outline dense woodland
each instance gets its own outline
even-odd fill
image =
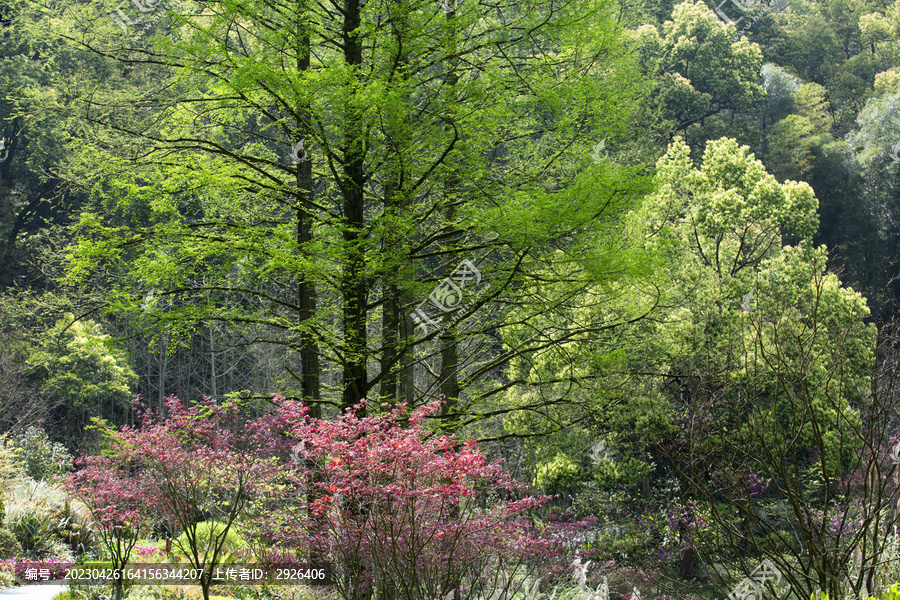
[[[263,414],[278,394],[327,421],[367,398],[367,415],[443,401],[424,421],[428,430],[471,440],[539,493],[556,495],[534,518],[559,523],[597,521],[574,545],[595,566],[581,573],[630,594],[720,597],[767,558],[783,575],[782,596],[866,597],[900,580],[898,353],[900,213],[900,4],[865,0],[792,0],[788,3],[645,0],[267,0],[0,1],[0,430],[15,440],[38,427],[75,457],[102,449],[104,428],[135,424],[134,396],[165,415],[169,396],[186,403],[239,401],[251,415]]]

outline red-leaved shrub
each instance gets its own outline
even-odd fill
[[[473,441],[460,443],[451,436],[434,434],[423,425],[427,416],[439,413],[439,402],[410,411],[402,404],[381,415],[361,417],[357,414],[367,405],[364,401],[333,422],[306,418],[294,427],[294,456],[300,477],[312,486],[309,508],[312,518],[306,533],[312,552],[331,563],[338,592],[346,599],[367,598],[373,590],[379,598],[406,599],[440,599],[455,591],[456,600],[479,596],[492,589],[515,589],[526,563],[537,564],[547,546],[535,538],[530,513],[546,500],[532,497],[515,498],[523,486],[510,478],[498,462],[489,463]]]

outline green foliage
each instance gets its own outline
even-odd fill
[[[699,168],[694,168],[688,147],[681,138],[677,138],[657,164],[658,191],[650,197],[636,217],[650,222],[651,228],[678,240],[680,256],[672,255],[685,269],[706,274],[704,278],[713,277],[723,284],[743,271],[758,267],[763,259],[780,253],[784,234],[808,242],[817,229],[817,199],[808,184],[789,181],[781,185],[750,152],[748,146],[740,146],[735,140],[726,138],[708,143]],[[680,271],[686,282],[696,278],[686,272]]]
[[[880,600],[900,600],[900,584],[891,584],[888,589],[883,592],[879,595]],[[810,600],[829,600],[829,594],[824,592],[820,592],[811,594]],[[874,599],[877,596],[873,596]]]
[[[22,548],[17,539],[15,534],[5,527],[0,527],[0,560],[6,560],[16,558],[22,556]]]
[[[568,491],[576,487],[579,476],[579,466],[563,453],[557,453],[553,459],[537,466],[533,482],[536,487],[542,488],[545,492],[550,494]]]
[[[594,478],[601,486],[610,487],[618,485],[634,485],[649,475],[652,470],[653,466],[646,456],[635,456],[623,455],[614,460],[599,461],[594,470]]]
[[[0,588],[12,587],[18,583],[17,579],[14,572],[8,571],[4,569],[0,569]]]
[[[60,240],[77,233],[69,272],[94,304],[128,327],[85,321],[39,333],[29,364],[42,393],[63,403],[54,418],[76,442],[89,415],[120,422],[136,379],[105,332],[148,334],[131,346],[136,357],[150,340],[160,353],[142,358],[143,386],[196,385],[216,391],[216,376],[166,368],[166,350],[191,343],[191,353],[218,360],[223,392],[226,368],[240,386],[266,392],[286,384],[287,372],[307,373],[292,353],[310,333],[317,341],[315,360],[354,379],[354,394],[397,398],[402,377],[422,390],[420,364],[443,383],[459,374],[453,409],[474,420],[486,405],[505,417],[500,434],[530,436],[502,451],[522,451],[535,483],[556,491],[647,485],[669,466],[659,459],[661,447],[707,450],[720,467],[740,460],[712,451],[718,446],[784,451],[802,472],[820,446],[827,478],[843,475],[858,451],[850,433],[864,422],[872,333],[864,299],[827,269],[844,267],[842,278],[868,293],[883,281],[881,260],[898,248],[897,166],[891,156],[900,139],[900,5],[846,0],[794,1],[786,11],[768,15],[736,42],[732,26],[722,29],[708,3],[649,0],[615,6],[581,1],[559,8],[544,31],[539,1],[494,15],[472,12],[470,3],[446,19],[398,6],[399,19],[367,4],[358,30],[364,64],[349,67],[328,33],[353,22],[315,11],[284,28],[268,26],[285,15],[268,5],[217,4],[210,13],[175,18],[149,61],[137,68],[105,6],[64,4],[60,13],[16,2],[0,43],[0,135],[14,151],[0,167],[0,257],[0,280],[38,272],[23,248],[48,257],[62,242],[41,233],[58,217],[85,204],[74,189],[54,195],[49,174],[84,183],[94,196],[77,229],[56,225]],[[436,266],[482,250],[495,320],[474,333],[454,329],[441,343],[405,336],[412,324],[389,323],[431,292]],[[657,188],[624,224],[618,218],[632,204],[629,172],[618,169],[625,119],[637,96],[637,74],[623,40],[652,84],[630,154],[637,165],[681,133],[657,165]],[[84,85],[104,107],[93,116],[113,127],[82,129],[67,104]],[[89,55],[49,37],[54,28],[77,40],[80,23],[89,23],[106,56]],[[49,477],[63,466],[45,438],[27,464],[31,477]],[[218,347],[242,348],[249,339],[284,345],[282,352],[215,354],[213,336]],[[464,363],[469,349],[489,335],[500,350],[480,364]],[[295,295],[304,281],[322,294],[307,320]],[[288,146],[303,137],[311,160],[295,168],[283,163]],[[586,152],[606,135],[612,161],[591,167]],[[297,69],[305,34],[321,49],[309,70]],[[712,414],[729,414],[728,431],[703,436]],[[243,365],[263,365],[260,385],[240,380]],[[243,24],[246,46],[230,44],[233,23]],[[600,438],[607,443],[605,455],[593,461],[589,453]],[[209,353],[194,345],[198,331],[210,334]],[[508,32],[532,32],[529,49]],[[316,193],[301,191],[307,165]],[[298,235],[301,212],[311,232],[304,242]],[[248,56],[242,48],[291,49]],[[766,497],[760,505],[774,515],[779,502]],[[373,310],[351,315],[354,301]],[[356,205],[348,190],[365,190]]]
[[[66,590],[55,596],[54,600],[108,600],[114,596],[114,591],[111,586],[90,585],[78,584],[71,584]],[[185,596],[182,591],[175,592],[174,589],[167,594],[164,587],[160,590],[154,588],[143,593],[139,592],[130,594],[128,597],[133,600],[158,600],[162,598],[170,598],[173,600],[185,600]]]
[[[21,478],[23,469],[21,458],[21,451],[12,443],[7,435],[0,435],[0,486],[0,523],[0,527],[4,526],[6,510],[4,498],[7,485]]]
[[[744,39],[734,42],[734,27],[723,30],[714,13],[704,2],[689,0],[675,6],[670,20],[660,26],[644,25],[631,33],[645,73],[656,78],[655,88],[651,96],[656,119],[654,126],[660,127],[660,121],[673,123],[676,130],[683,132],[694,144],[710,136],[717,123],[711,116],[727,111],[743,111],[763,103],[766,93],[757,81],[763,63],[762,54],[757,46],[750,44]]]
[[[10,445],[18,451],[18,455],[24,466],[25,474],[35,480],[49,480],[64,474],[73,468],[74,458],[65,446],[58,442],[53,442],[42,428],[30,427],[25,432],[10,438]]]
[[[52,515],[56,537],[67,545],[76,556],[81,557],[96,551],[95,534],[90,518],[89,513],[84,506],[76,503],[68,502]]]
[[[225,534],[226,524],[218,521],[205,521],[198,524],[196,528],[196,546],[201,558],[206,554],[211,553],[218,539],[224,535],[224,541],[221,546],[223,554],[219,563],[233,560],[236,553],[247,548],[248,544],[233,524]],[[173,556],[176,560],[188,557],[191,546],[187,532],[184,532],[173,541]]]
[[[64,194],[56,193],[62,180],[56,169],[63,168],[67,157],[66,143],[79,128],[69,117],[73,96],[62,92],[60,86],[67,76],[87,62],[72,48],[62,49],[60,44],[47,44],[46,36],[29,32],[24,3],[4,2],[0,8],[3,34],[0,38],[0,115],[0,139],[4,139],[6,150],[0,152],[3,161],[0,173],[0,287],[47,285],[58,262],[47,259],[57,251],[66,234],[58,224],[77,211],[85,196],[71,189]],[[54,235],[46,236],[48,230],[54,230]]]
[[[75,321],[73,315],[69,314],[50,331],[41,351],[32,355],[30,363],[42,381],[42,391],[65,400],[70,407],[79,412],[98,411],[108,402],[119,406],[125,405],[131,396],[131,387],[137,377],[127,363],[127,356],[115,347],[110,336],[104,333],[99,325],[89,320]]]
[[[39,481],[28,479],[22,479],[8,486],[6,490],[7,516],[8,521],[17,519],[19,515],[27,513],[37,513],[48,517],[63,510],[66,505],[66,496],[62,489],[53,483],[45,480]]]
[[[817,124],[811,117],[793,114],[774,125],[770,132],[770,151],[767,157],[773,171],[780,179],[810,180],[826,146],[833,141],[828,127]]]
[[[398,394],[400,372],[423,369],[436,337],[417,339],[410,313],[433,289],[435,265],[484,258],[484,275],[493,287],[473,308],[518,285],[552,289],[536,282],[551,262],[554,294],[563,303],[584,284],[583,274],[617,273],[619,264],[603,264],[604,250],[616,242],[615,219],[641,192],[636,165],[594,164],[590,152],[602,140],[620,138],[645,89],[621,36],[618,12],[612,4],[581,0],[565,5],[531,0],[502,8],[460,3],[452,21],[413,5],[388,9],[359,2],[357,15],[328,11],[311,14],[288,27],[251,26],[257,44],[282,50],[257,61],[231,45],[231,20],[256,24],[285,18],[276,7],[229,4],[211,18],[180,17],[158,46],[159,90],[91,90],[91,101],[126,106],[129,98],[156,97],[159,103],[125,119],[134,124],[127,144],[119,144],[123,130],[115,116],[86,143],[73,147],[81,178],[92,183],[96,206],[82,215],[68,265],[71,283],[83,283],[99,305],[168,348],[187,343],[201,323],[222,323],[233,348],[252,343],[275,355],[265,393],[297,385],[291,375],[332,364],[344,371],[340,403],[345,406],[378,394],[392,401],[423,386]],[[357,64],[348,64],[344,51],[324,52],[309,69],[284,71],[284,64],[298,65],[305,44],[330,44],[328,31],[347,29],[361,47]],[[499,384],[485,371],[466,381],[462,364],[446,386],[485,396]],[[517,294],[513,304],[527,307],[516,317],[534,331],[548,304],[546,297]],[[310,155],[300,167],[285,160],[286,152],[302,138]],[[294,351],[315,338],[314,361],[298,370]],[[460,346],[497,328],[487,326],[453,331]],[[299,284],[321,294],[323,302],[281,296]],[[131,61],[110,28],[96,34],[109,37],[112,55]],[[198,101],[207,107],[211,126],[197,129],[193,113]],[[230,67],[210,69],[201,56],[225,56]],[[317,181],[314,201],[304,190],[303,180]],[[203,140],[186,147],[178,139],[198,136]],[[534,344],[561,345],[558,335]],[[146,153],[148,142],[162,153]],[[383,335],[369,329],[381,323]]]
[[[65,493],[56,485],[47,481],[37,481],[26,478],[8,487],[7,492],[7,526],[15,535],[22,548],[25,557],[33,559],[52,558],[63,560],[74,560],[73,551],[78,552],[90,549],[90,535],[87,525],[87,516],[82,506],[67,502]]]
[[[33,512],[27,512],[17,515],[17,518],[10,523],[10,527],[20,545],[25,557],[36,560],[53,557],[58,546],[54,544],[54,533],[51,521],[44,516]]]
[[[679,371],[690,373],[699,368],[717,374],[718,386],[728,386],[723,399],[734,401],[735,418],[743,420],[748,407],[737,399],[747,393],[770,408],[759,416],[765,421],[747,420],[744,425],[764,434],[764,441],[742,428],[733,433],[769,446],[772,451],[794,442],[800,448],[825,447],[833,474],[846,472],[856,448],[842,435],[861,423],[856,407],[871,367],[874,329],[862,321],[869,315],[865,299],[827,272],[827,252],[809,245],[817,225],[816,198],[807,184],[788,181],[779,184],[745,148],[728,139],[708,143],[700,168],[693,166],[686,144],[677,138],[658,165],[659,191],[650,198],[638,217],[675,241],[670,253],[683,290],[674,294],[673,302],[683,307],[672,312],[669,331],[675,344],[668,350]],[[822,101],[816,90],[808,90],[797,102],[813,115]],[[791,424],[808,410],[816,422],[796,431]],[[785,246],[786,237],[801,241],[798,247]],[[799,386],[810,395],[805,401],[798,400]],[[809,376],[819,384],[812,388],[802,381]],[[813,345],[805,348],[802,339]]]
[[[795,105],[793,96],[797,91],[800,85],[799,79],[788,72],[783,68],[771,63],[767,63],[760,69],[760,74],[766,94],[767,102],[766,117],[774,123],[789,114]]]
[[[876,96],[882,96],[888,94],[895,95],[900,95],[900,67],[894,67],[888,70],[878,73],[875,78],[874,91]]]
[[[884,592],[881,596],[881,600],[900,600],[900,584],[895,583],[890,586],[888,590]],[[827,600],[827,594],[824,599]]]
[[[64,420],[69,439],[77,443],[84,439],[84,431],[91,417],[114,418],[127,410],[137,377],[129,365],[127,355],[115,345],[110,336],[96,323],[89,320],[75,321],[73,315],[68,314],[51,329],[40,348],[31,355],[29,362],[34,376],[40,383],[39,390],[44,394],[62,402],[62,413],[56,416]]]

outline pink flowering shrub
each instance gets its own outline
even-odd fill
[[[306,418],[293,427],[294,454],[299,476],[311,484],[311,501],[308,508],[312,517],[304,542],[309,544],[311,553],[331,563],[338,594],[347,599],[369,598],[373,591],[378,598],[439,599],[454,591],[457,599],[477,597],[493,589],[515,590],[510,575],[530,562],[536,564],[550,545],[537,540],[529,513],[547,500],[530,497],[516,498],[523,486],[510,478],[499,463],[489,463],[473,441],[460,443],[451,436],[433,434],[424,427],[425,418],[439,411],[439,402],[408,412],[403,404],[384,415],[361,417],[357,415],[365,406],[365,400],[333,422]]]
[[[850,508],[833,503],[829,504],[825,510],[812,507],[805,507],[799,521],[809,540],[833,552],[837,552],[841,547],[851,543],[863,524],[862,512],[859,501],[850,501]]]

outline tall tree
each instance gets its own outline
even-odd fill
[[[749,114],[765,100],[765,92],[758,82],[763,59],[759,46],[742,37],[735,40],[735,28],[724,28],[715,12],[701,2],[690,0],[675,5],[671,18],[660,25],[645,24],[630,33],[640,57],[642,70],[655,81],[650,103],[644,109],[653,113],[649,125],[684,137],[697,150],[705,140],[721,136],[726,123],[736,129],[735,116]]]
[[[143,36],[124,45],[113,21],[90,38],[69,39],[114,56],[136,69],[157,69],[163,82],[143,111],[116,122],[97,121],[127,138],[132,154],[107,148],[109,133],[86,145],[82,156],[94,164],[102,156],[103,172],[84,166],[98,197],[142,218],[142,227],[124,226],[101,211],[84,217],[71,271],[74,281],[99,283],[96,304],[117,310],[136,309],[149,287],[170,300],[165,308],[144,307],[153,318],[177,329],[198,321],[252,324],[259,332],[249,343],[277,343],[289,349],[284,365],[301,383],[295,394],[315,402],[316,369],[321,366],[322,402],[346,407],[375,394],[417,402],[440,391],[466,398],[468,410],[498,389],[497,369],[515,356],[536,353],[597,329],[598,322],[543,330],[538,320],[601,279],[615,279],[616,217],[642,189],[631,169],[591,157],[591,148],[622,131],[643,87],[623,46],[611,4],[577,1],[562,6],[542,0],[493,8],[472,3],[391,2],[319,4],[206,2],[189,16],[171,15],[174,25],[150,45]],[[503,349],[505,319],[514,312],[515,325],[532,329],[532,334]],[[208,292],[241,298],[237,304],[195,301]],[[463,322],[474,315],[487,316],[481,324]],[[548,276],[556,283],[537,294]],[[590,252],[598,242],[611,252]],[[291,352],[301,355],[299,374]],[[536,294],[523,300],[523,288]]]

